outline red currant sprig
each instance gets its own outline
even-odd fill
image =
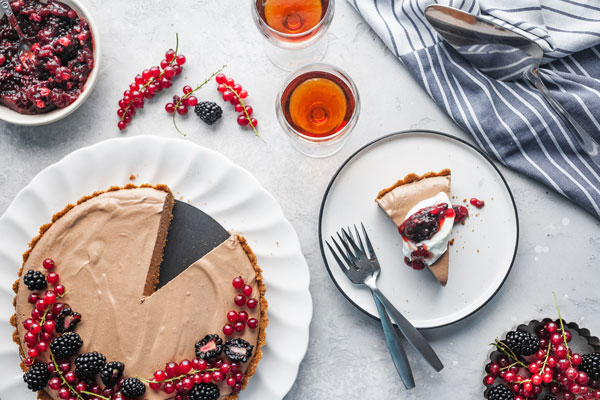
[[[176,121],[176,115],[186,115],[188,111],[187,107],[193,107],[197,105],[198,101],[196,97],[191,95],[200,89],[221,72],[228,65],[223,65],[220,69],[215,72],[203,82],[195,88],[188,85],[184,86],[183,91],[183,96],[173,96],[173,102],[165,104],[165,110],[173,116],[173,123],[176,129],[182,136],[188,136],[178,128]]]
[[[171,81],[174,76],[182,74],[182,67],[186,61],[185,55],[178,54],[179,39],[176,33],[176,45],[175,50],[170,49],[165,54],[165,58],[160,62],[160,67],[156,66],[146,69],[140,74],[136,75],[134,81],[124,93],[123,98],[118,102],[119,107],[117,114],[119,118],[118,128],[123,131],[131,121],[135,114],[135,110],[143,107],[145,99],[152,99],[159,92],[163,89],[169,88],[173,85]]]
[[[248,93],[240,84],[236,84],[233,78],[227,78],[223,73],[216,75],[215,79],[218,85],[217,89],[222,95],[223,100],[234,105],[236,112],[240,113],[237,119],[237,123],[241,126],[250,126],[253,130],[256,136],[257,136],[264,141],[256,129],[258,122],[256,118],[251,117],[253,111],[252,107],[245,104],[244,99],[248,97]]]
[[[162,389],[165,394],[172,394],[176,392],[180,395],[184,396],[193,388],[194,384],[207,383],[213,382],[217,384],[224,380],[234,393],[241,391],[241,382],[243,381],[244,375],[240,368],[240,364],[235,362],[228,362],[218,359],[213,362],[194,358],[192,361],[184,360],[179,363],[173,362],[166,363],[164,370],[155,370],[153,379],[137,378],[146,383],[151,389],[156,390]]]
[[[77,377],[74,372],[70,371],[70,367],[69,363],[61,364],[59,366],[51,350],[50,355],[53,369],[60,379],[54,378],[50,379],[48,386],[52,389],[58,391],[58,397],[62,399],[68,399],[75,398],[78,400],[87,400],[81,395],[92,396],[97,399],[106,400],[111,400],[110,397],[107,397],[100,394],[101,388],[97,386],[91,388],[92,391],[87,391],[87,384],[82,381],[73,386],[77,379]]]

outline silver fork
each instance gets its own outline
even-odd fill
[[[357,238],[355,242],[349,227],[347,232],[343,227],[337,234],[342,246],[337,242],[333,236],[331,238],[342,259],[336,253],[330,244],[326,242],[336,261],[342,270],[353,283],[366,285],[371,291],[379,310],[378,302],[382,303],[406,339],[419,354],[437,371],[443,370],[443,364],[422,334],[403,316],[383,294],[379,289],[376,282],[380,271],[380,266],[364,225],[361,223],[362,230],[368,252],[366,250],[356,225],[354,226]],[[397,359],[393,359],[398,369]],[[382,324],[386,319],[382,317]],[[403,376],[399,368],[398,372]]]

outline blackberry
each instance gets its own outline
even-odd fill
[[[582,356],[582,361],[579,367],[580,371],[586,372],[591,380],[600,380],[600,353],[596,352],[591,354],[586,354]]]
[[[227,356],[231,361],[245,363],[251,358],[254,346],[249,344],[248,342],[240,338],[231,339],[226,342],[224,351]]]
[[[508,386],[504,385],[499,385],[492,387],[490,391],[488,393],[488,400],[514,400],[514,395],[510,388]]]
[[[50,346],[50,350],[58,360],[66,360],[77,354],[83,343],[80,337],[77,333],[69,332],[57,337],[51,340]]]
[[[222,109],[217,103],[212,102],[204,101],[206,102],[201,102],[195,106],[195,112],[199,117],[202,121],[209,125],[214,124],[217,120],[221,118],[222,114]]]
[[[78,377],[83,378],[92,378],[96,376],[101,370],[104,366],[106,362],[105,356],[97,352],[87,352],[89,353],[80,354],[75,360],[75,372]]]
[[[202,383],[198,384],[195,384],[189,393],[189,398],[192,400],[217,400],[220,395],[220,391],[217,385],[213,383]]]
[[[555,397],[551,395],[547,395],[541,400],[556,400],[556,397]]]
[[[44,290],[47,286],[47,282],[45,277],[43,273],[36,271],[30,269],[24,276],[24,282],[28,289],[32,291],[37,290]]]
[[[136,378],[127,378],[122,382],[121,387],[121,392],[124,397],[129,398],[137,398],[142,396],[145,394],[146,388],[143,382]]]
[[[45,363],[37,362],[31,366],[27,372],[23,374],[24,381],[27,385],[28,389],[34,391],[38,391],[43,389],[47,385],[50,378],[50,374]]]
[[[223,350],[223,341],[218,335],[214,334],[207,335],[200,341],[195,345],[196,355],[199,358],[205,360],[211,359],[217,357],[221,355]]]
[[[109,362],[101,369],[100,373],[100,377],[102,381],[107,388],[111,388],[116,385],[123,375],[123,372],[125,367],[123,363],[119,362]]]
[[[505,340],[503,342],[517,355],[527,356],[531,355],[535,353],[539,350],[540,344],[539,339],[534,335],[528,332],[518,331],[512,331],[507,333]]]

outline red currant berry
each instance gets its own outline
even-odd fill
[[[232,388],[232,392],[235,393],[237,393],[241,391],[242,389],[242,385],[240,383],[236,383],[234,387]]]
[[[178,365],[174,362],[170,362],[166,364],[165,368],[165,372],[167,377],[170,378],[177,376],[178,370]]]
[[[237,104],[236,106],[235,104],[235,111],[239,113],[243,112],[244,109],[242,105],[241,104]]]
[[[240,289],[244,286],[244,280],[239,276],[235,278],[234,278],[232,283],[234,288],[239,290]]]
[[[550,342],[555,346],[563,342],[563,338],[561,334],[557,333],[555,333],[550,336]]]
[[[65,287],[62,285],[58,285],[54,287],[54,291],[57,296],[61,296],[65,294]]]
[[[572,334],[568,330],[564,332],[565,340],[568,344],[570,342],[572,338]]]
[[[248,96],[248,92],[246,90],[242,90],[239,94],[239,96],[243,99],[247,98]]]
[[[504,376],[504,380],[508,383],[509,383],[513,382],[516,378],[516,374],[511,371],[508,371]]]
[[[225,82],[225,84],[229,86],[229,87],[233,87],[235,84],[235,82],[233,78],[227,78]]]
[[[245,328],[245,324],[242,322],[238,322],[234,324],[234,330],[237,332],[242,332]]]
[[[43,268],[50,270],[54,268],[55,267],[55,263],[53,259],[48,258],[43,261]]]
[[[44,299],[39,299],[36,303],[35,305],[36,309],[40,311],[44,311],[49,305],[50,304],[46,303]]]
[[[211,382],[213,378],[212,373],[208,372],[209,373],[205,373],[203,377],[203,382],[205,383],[209,383]]]
[[[258,301],[256,299],[252,298],[250,299],[248,299],[247,304],[248,308],[253,309],[257,307],[258,303]]]
[[[227,363],[223,363],[220,368],[221,373],[224,373],[222,374],[227,375],[231,370],[231,365]]]
[[[186,115],[188,113],[188,109],[185,106],[181,105],[176,110],[179,115]]]
[[[176,63],[180,66],[184,65],[186,62],[186,57],[183,55],[181,54],[176,57]]]
[[[569,380],[574,380],[576,379],[578,375],[578,371],[573,367],[571,367],[566,370],[566,375]]]
[[[250,106],[246,106],[245,108],[248,115],[252,115],[253,111],[253,108]]]
[[[53,320],[46,320],[43,325],[43,330],[46,332],[50,333],[54,332],[56,326],[56,322]]]
[[[226,77],[223,73],[220,73],[215,76],[215,81],[219,84],[223,84],[225,83],[227,78]]]
[[[119,129],[120,130],[124,130],[126,128],[127,124],[123,121],[119,121],[117,125]]]
[[[552,334],[557,332],[558,328],[558,324],[552,321],[549,321],[544,327],[544,328],[548,333]]]
[[[29,319],[24,320],[22,324],[23,326],[26,330],[30,330],[30,328],[34,322],[31,318],[27,318]]]
[[[227,324],[223,326],[223,333],[227,336],[231,336],[233,334],[234,330],[234,329],[231,325]]]
[[[238,315],[238,317],[239,321],[244,322],[246,322],[248,318],[248,313],[244,311],[240,311]]]
[[[243,126],[247,126],[249,122],[246,116],[242,114],[238,116],[237,121],[238,125]]]
[[[235,106],[235,105],[240,104],[240,101],[238,97],[234,95],[229,101],[231,104]]]
[[[227,89],[224,84],[219,84],[217,88],[218,92],[222,93],[226,91]]]
[[[180,362],[178,367],[179,373],[180,375],[184,375],[191,371],[192,367],[192,365],[190,361],[188,360],[184,360]]]
[[[183,87],[183,93],[186,94],[191,93],[193,90],[191,86],[187,85]]]
[[[165,109],[169,114],[173,114],[175,111],[175,107],[173,103],[168,103],[165,105]]]
[[[37,348],[32,348],[28,350],[28,356],[32,358],[36,358],[38,356],[38,352]]]
[[[183,388],[188,391],[192,389],[194,385],[194,381],[191,378],[187,377],[182,380]]]
[[[59,276],[58,274],[54,272],[50,272],[47,276],[47,282],[50,284],[57,284],[59,280]]]
[[[207,361],[203,360],[198,360],[197,365],[197,369],[201,371],[205,370],[207,367]]]
[[[174,76],[175,76],[175,71],[172,66],[167,66],[164,70],[164,77],[169,80]]]
[[[240,372],[237,372],[234,376],[236,383],[240,383],[243,379],[244,378],[244,374]]]
[[[165,59],[169,62],[173,59],[175,55],[175,51],[173,49],[169,49],[165,54]]]
[[[228,379],[227,377],[226,383],[228,386],[233,387],[235,384],[235,379],[233,377],[229,377]]]
[[[488,386],[493,384],[495,380],[495,377],[490,375],[486,375],[483,380],[484,384]]]
[[[195,384],[199,384],[202,383],[202,376],[199,374],[194,374],[192,377],[193,380]]]
[[[68,399],[69,395],[70,397],[70,391],[64,386],[60,388],[57,393],[60,399]]]
[[[82,382],[78,382],[76,386],[75,385],[75,390],[78,392],[86,391],[87,387],[86,383]]]
[[[70,371],[71,367],[70,363],[68,362],[63,362],[58,365],[61,372],[65,373],[69,371]]]
[[[149,70],[151,77],[156,78],[160,75],[160,70],[158,66],[154,66],[149,69]]]
[[[39,352],[44,352],[48,350],[49,345],[49,341],[41,341],[37,344],[37,348]]]
[[[237,93],[238,94],[240,93],[242,89],[243,89],[241,85],[237,84],[236,84],[232,86],[233,91]]]
[[[559,344],[559,345],[555,347],[555,355],[561,360],[566,358],[567,356],[567,348],[563,344]]]
[[[48,304],[48,305],[53,304],[56,302],[56,295],[53,290],[47,290],[44,295],[44,302]]]
[[[48,381],[48,386],[53,390],[57,390],[59,389],[61,385],[61,381],[59,378],[55,377]]]
[[[252,287],[249,285],[245,285],[242,289],[242,294],[249,297],[252,293]]]
[[[167,394],[172,394],[175,390],[175,385],[171,382],[166,382],[163,387],[163,391]]]
[[[239,294],[237,295],[236,295],[234,299],[234,303],[238,306],[244,306],[246,303],[246,299],[244,295]],[[41,299],[40,301],[42,301]]]
[[[579,371],[576,380],[577,383],[581,385],[585,385],[589,380],[589,377],[587,373],[583,371]]]
[[[175,72],[175,75],[180,75],[182,72],[182,67],[180,65],[176,64],[172,66],[174,67],[173,68]]]
[[[158,370],[154,372],[154,381],[159,382],[160,382],[164,381],[167,377],[166,372],[162,370]]]
[[[65,380],[69,383],[74,383],[77,379],[77,377],[75,373],[76,372],[70,371],[64,375]]]
[[[227,313],[227,317],[228,321],[233,322],[237,322],[238,320],[238,314],[237,312],[232,310]]]
[[[38,309],[34,308],[31,313],[31,316],[34,320],[39,321],[41,318],[43,314],[43,311],[39,311]]]
[[[233,93],[231,91],[227,90],[222,93],[222,97],[224,101],[230,101],[235,97]]]
[[[545,373],[542,375],[542,379],[544,383],[550,383],[552,381],[553,377],[554,376],[550,373]]]
[[[39,295],[35,293],[31,293],[28,297],[28,303],[33,304],[35,304],[39,299]]]
[[[254,329],[258,326],[258,320],[256,318],[252,318],[248,320],[247,324],[249,328]]]
[[[571,358],[571,361],[573,365],[577,365],[581,364],[582,360],[582,356],[578,353],[574,353]]]
[[[257,120],[258,119],[252,118],[251,117],[250,123],[251,121],[251,126],[254,127],[256,127],[258,123]]]
[[[542,377],[540,375],[536,374],[533,374],[531,378],[531,383],[534,385],[541,385],[542,383]]]
[[[142,77],[145,82],[146,82],[152,77],[150,73],[149,69],[144,69],[142,72]]]
[[[214,382],[220,382],[223,380],[224,376],[220,371],[216,371],[212,373],[212,378]]]
[[[24,362],[26,366],[32,366],[35,361],[36,360],[30,357],[27,357]]]
[[[191,107],[195,107],[198,103],[198,99],[194,96],[189,96],[187,99],[187,105]]]

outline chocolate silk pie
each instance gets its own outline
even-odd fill
[[[436,173],[430,172],[423,175],[410,174],[397,182],[392,186],[379,192],[376,201],[396,225],[403,239],[403,250],[405,263],[415,269],[419,270],[428,267],[443,287],[447,284],[449,269],[449,254],[447,250],[452,227],[455,223],[463,221],[468,215],[467,209],[462,206],[453,207],[450,200],[451,172],[448,168]]]
[[[54,216],[51,223],[41,227],[39,236],[33,239],[14,287],[16,312],[11,321],[15,327],[14,339],[20,346],[25,383],[43,399],[73,398],[83,400],[94,398],[93,393],[104,394],[105,398],[164,400],[180,394],[187,399],[236,399],[256,370],[265,340],[265,330],[268,323],[264,281],[254,255],[243,236],[233,235],[156,291],[162,257],[174,203],[173,195],[167,186],[129,186],[122,188],[115,187],[83,198]]]

